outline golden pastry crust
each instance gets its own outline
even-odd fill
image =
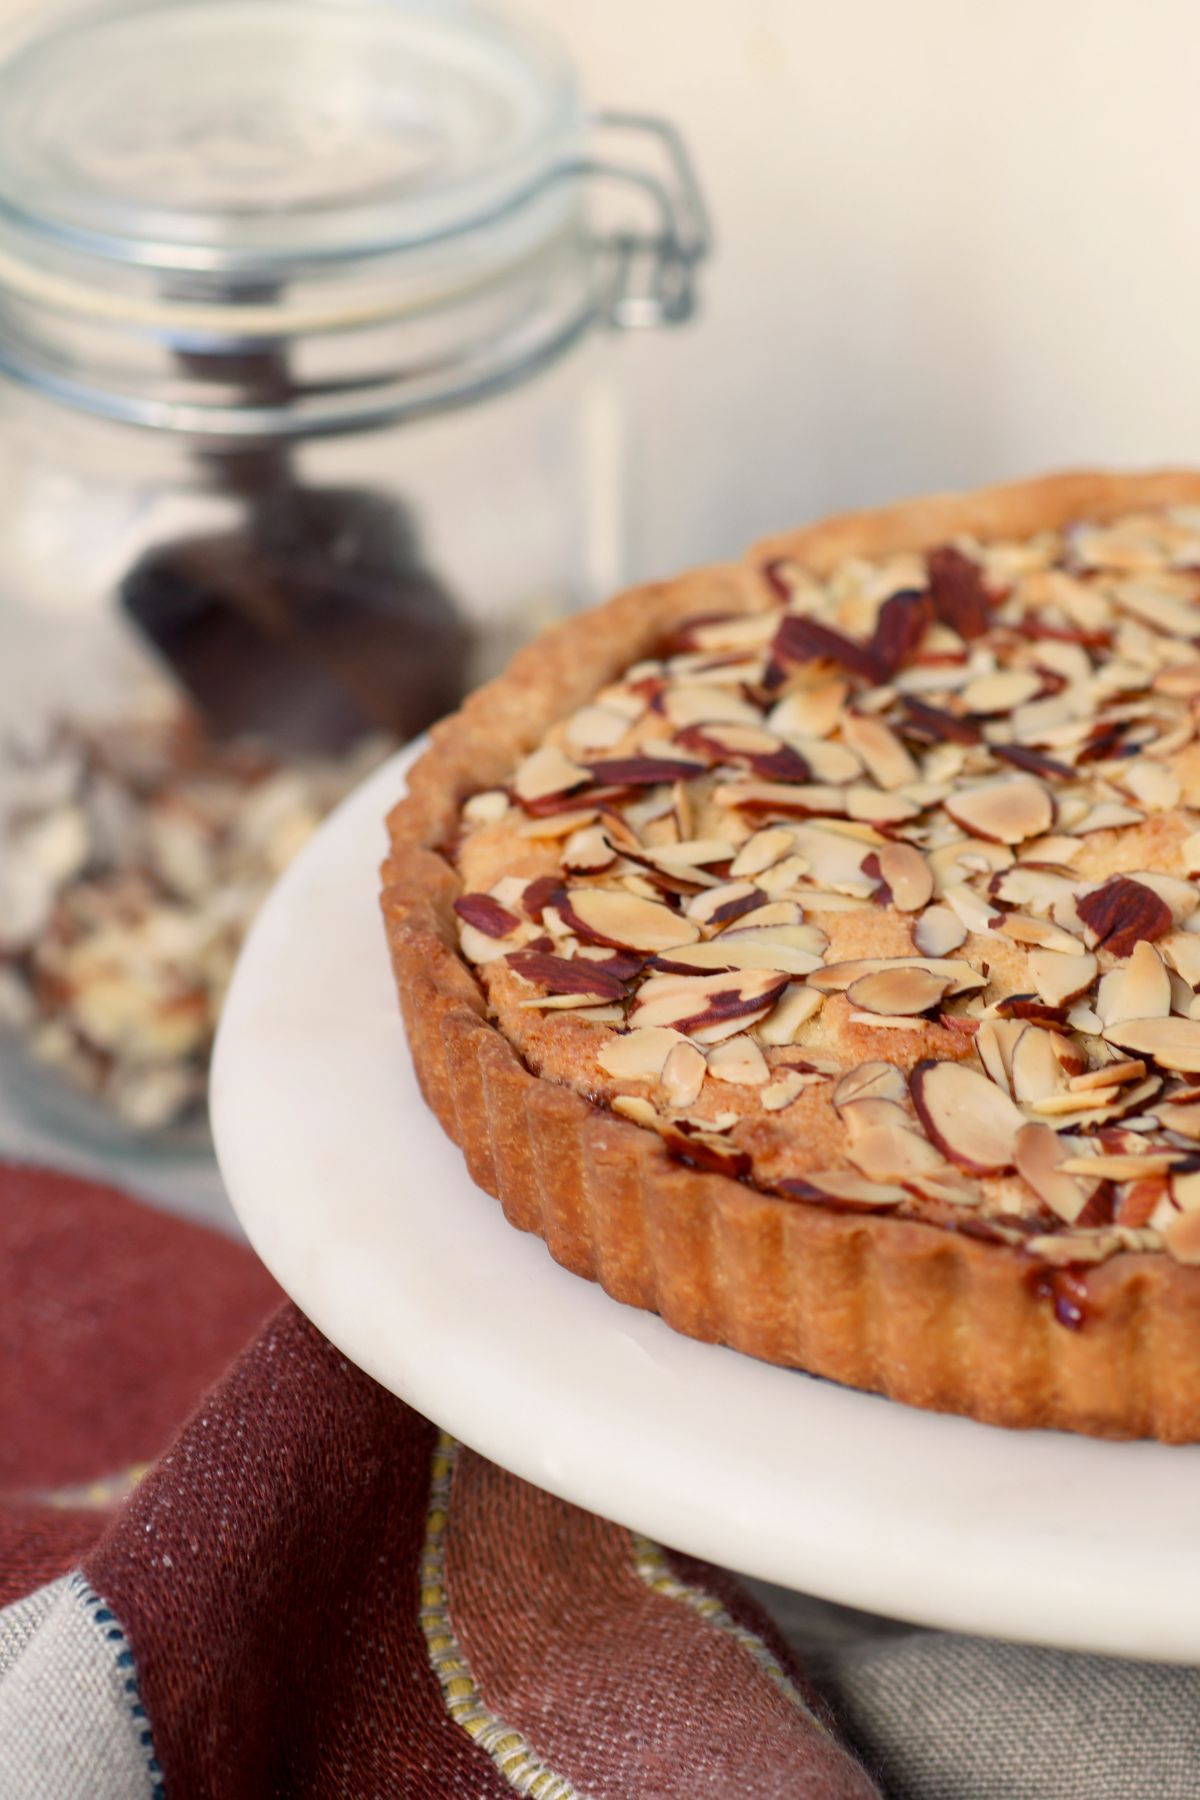
[[[1200,474],[1072,475],[846,516],[758,545],[745,560],[632,592],[547,634],[433,733],[433,746],[411,771],[409,796],[392,812],[383,901],[396,979],[421,1084],[444,1127],[463,1147],[474,1179],[500,1197],[511,1221],[544,1237],[557,1260],[689,1334],[922,1405],[1013,1426],[1049,1425],[1115,1436],[1200,1437],[1200,1271],[1156,1251],[1121,1248],[1093,1268],[976,1234],[1002,1215],[1012,1176],[984,1178],[974,1212],[939,1202],[936,1188],[896,1214],[851,1212],[762,1190],[797,1169],[795,1145],[804,1144],[804,1169],[845,1167],[845,1133],[827,1081],[804,1088],[779,1115],[763,1109],[756,1089],[731,1088],[724,1105],[759,1186],[682,1165],[655,1132],[615,1116],[608,1106],[654,1087],[605,1078],[594,1062],[604,1028],[525,1006],[520,978],[486,965],[485,986],[460,955],[454,900],[497,876],[553,873],[561,846],[514,838],[511,827],[476,833],[469,851],[460,840],[463,801],[510,782],[517,766],[562,721],[690,618],[756,612],[779,601],[766,571],[783,562],[825,578],[852,557],[875,561],[964,539],[1013,542],[1072,523],[1200,502]],[[903,1035],[903,1061],[975,1057],[971,1037],[931,1017],[909,1032],[852,1021],[844,997],[825,1000],[820,1040],[841,1069],[879,1058]],[[1086,842],[1094,876],[1177,867],[1182,831],[1166,812]],[[890,909],[831,915],[837,957],[905,955],[910,925]],[[1175,758],[1190,796],[1196,751],[1186,746]],[[1006,947],[1009,993],[1023,949]]]

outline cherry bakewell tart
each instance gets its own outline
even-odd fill
[[[564,1265],[690,1335],[915,1404],[998,1423],[1183,1442],[1200,1437],[1200,473],[1065,476],[839,517],[763,543],[743,560],[629,592],[543,636],[436,731],[392,817],[382,899],[398,988],[422,1090],[479,1182]]]

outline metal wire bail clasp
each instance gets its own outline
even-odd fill
[[[696,303],[696,270],[713,246],[710,222],[696,173],[682,137],[669,122],[655,115],[621,111],[601,111],[591,121],[595,133],[639,134],[655,158],[649,167],[637,167],[601,154],[584,157],[579,165],[580,174],[638,190],[654,206],[654,220],[642,230],[623,225],[597,228],[595,247],[612,262],[611,282],[601,308],[602,321],[617,330],[645,329],[680,324],[692,316]]]

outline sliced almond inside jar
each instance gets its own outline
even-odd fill
[[[1053,824],[1054,810],[1050,794],[1040,781],[1030,776],[1015,775],[958,790],[944,802],[945,811],[963,828],[975,836],[1010,845],[1047,833]]]
[[[957,1062],[924,1061],[911,1073],[910,1086],[915,1108],[933,1144],[956,1166],[974,1174],[1002,1173],[1013,1166],[1017,1133],[1025,1126],[1025,1118],[1013,1101],[988,1077]]]

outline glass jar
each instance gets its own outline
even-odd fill
[[[661,120],[584,113],[572,68],[552,41],[498,13],[427,0],[109,0],[10,42],[0,68],[0,1001],[9,1070],[37,1104],[98,1139],[201,1129],[207,1054],[223,984],[254,906],[322,813],[384,749],[423,729],[548,619],[621,583],[623,554],[622,413],[607,351],[613,330],[680,323],[692,310],[695,271],[708,246],[703,209],[681,144]]]

